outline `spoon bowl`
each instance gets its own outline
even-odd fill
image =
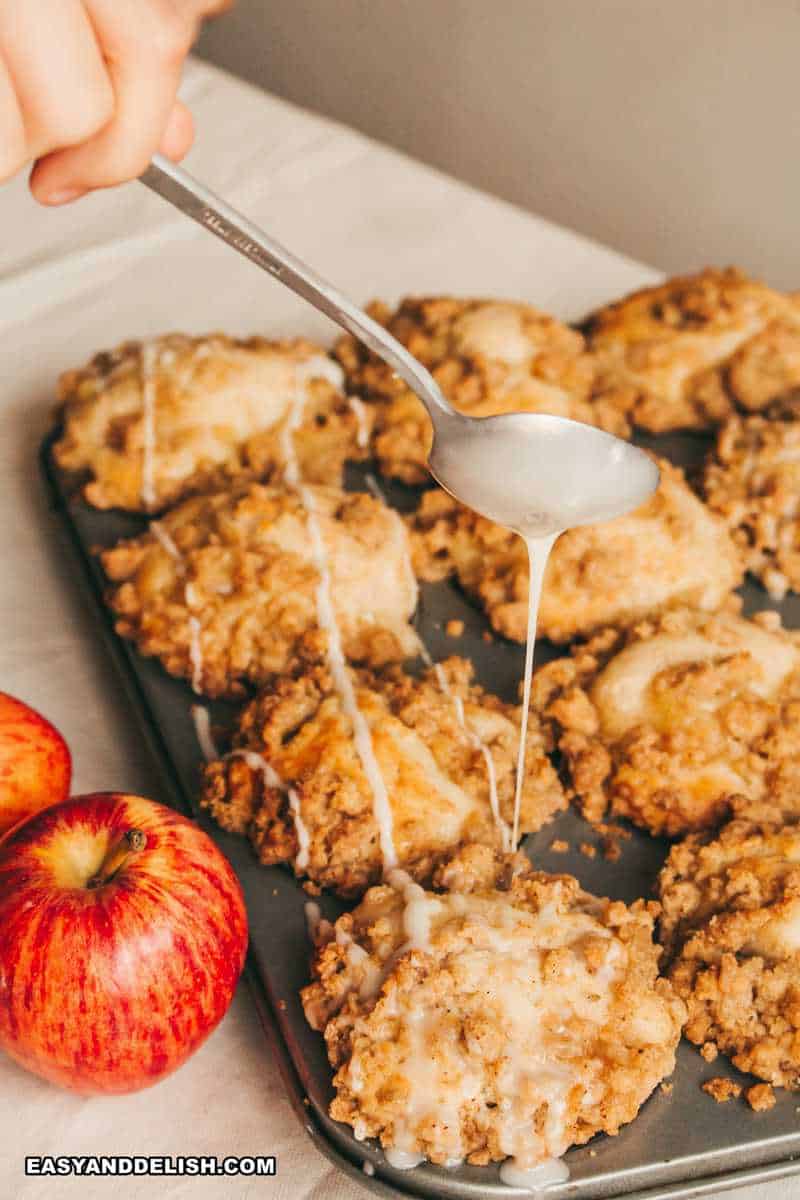
[[[443,416],[440,411],[434,413],[434,440],[429,459],[431,473],[450,494],[483,515],[528,537],[544,537],[576,526],[608,521],[640,506],[657,488],[660,475],[655,461],[642,450],[595,427],[562,417],[535,413],[519,413],[481,418]]]

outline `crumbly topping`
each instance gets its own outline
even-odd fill
[[[470,846],[436,873],[433,892],[425,892],[396,877],[368,892],[361,904],[322,932],[312,967],[313,981],[301,994],[308,1021],[324,1034],[335,1076],[331,1116],[352,1126],[357,1137],[378,1137],[385,1148],[443,1163],[483,1164],[512,1155],[519,1166],[529,1166],[589,1140],[599,1130],[613,1135],[634,1116],[650,1092],[672,1070],[684,1009],[665,980],[658,978],[651,915],[643,901],[632,906],[588,896],[573,878],[534,872],[522,856],[505,857],[484,846]]]
[[[370,315],[386,327],[431,372],[454,408],[475,417],[522,411],[552,413],[598,425],[623,437],[629,429],[620,409],[622,402],[588,353],[581,334],[527,304],[496,300],[468,300],[439,297],[404,299],[396,310],[376,300],[366,308]],[[363,396],[375,414],[373,447],[382,473],[414,484],[427,480],[426,462],[432,439],[431,424],[422,404],[389,366],[349,335],[340,339],[334,351],[345,371],[349,387]]]
[[[642,617],[681,604],[708,611],[719,609],[742,580],[741,559],[721,519],[711,513],[688,487],[681,470],[660,459],[661,482],[655,495],[635,512],[600,525],[571,529],[557,540],[550,555],[539,612],[538,635],[559,642],[586,635],[607,624],[630,624]],[[461,586],[482,604],[495,631],[521,643],[526,638],[529,568],[527,551],[522,539],[511,531],[480,516],[437,488],[424,494],[417,512],[409,518],[414,568],[421,579],[435,581],[454,574]]]
[[[727,1054],[738,1068],[778,1086],[800,1089],[800,813],[796,799],[794,816],[768,822],[736,817],[716,834],[692,835],[673,848],[660,876],[658,892],[662,908],[659,931],[672,982],[689,1009],[685,1035],[701,1047],[705,1061],[712,1061],[715,1049]]]
[[[359,894],[381,877],[382,865],[371,794],[354,746],[352,730],[325,669],[315,668],[267,689],[242,711],[233,740],[233,754],[206,766],[201,803],[225,829],[248,834],[262,863],[292,862],[296,873],[348,896]],[[463,843],[479,842],[500,847],[513,815],[515,771],[520,727],[520,708],[502,702],[473,683],[470,663],[453,657],[441,665],[446,691],[434,667],[417,679],[397,667],[378,672],[354,671],[357,700],[370,728],[374,752],[389,793],[399,865],[419,880],[428,880],[437,862]],[[522,831],[535,831],[567,804],[559,780],[545,752],[541,730],[535,719],[529,726],[521,815]],[[297,821],[287,794],[293,788],[299,815],[308,838],[307,852],[300,862]],[[485,755],[490,756],[500,822],[492,814],[492,785]],[[285,786],[277,787],[267,778],[259,759],[268,764]],[[486,753],[475,743],[476,734]]]
[[[533,684],[533,706],[543,719],[552,745],[563,754],[574,798],[589,820],[600,821],[609,808],[654,833],[672,836],[718,824],[729,811],[737,793],[753,805],[779,792],[788,798],[797,774],[794,766],[800,745],[800,646],[798,636],[776,627],[772,618],[749,620],[727,613],[710,616],[688,610],[676,610],[623,631],[608,629],[537,671]]]
[[[214,490],[242,478],[268,479],[280,474],[285,464],[280,443],[299,388],[303,394],[303,415],[292,440],[305,477],[311,483],[340,484],[345,460],[365,458],[363,422],[371,423],[371,413],[357,414],[342,391],[340,367],[313,343],[300,339],[272,343],[262,338],[233,339],[220,334],[199,337],[171,334],[146,343],[128,342],[95,356],[87,366],[63,374],[58,388],[63,432],[53,451],[59,466],[84,481],[83,495],[93,506],[155,513],[188,496]]]
[[[800,591],[800,409],[796,404],[781,406],[780,411],[768,416],[732,417],[720,430],[714,452],[709,458],[704,471],[703,488],[707,503],[725,520],[739,549],[747,570],[759,578],[773,599],[781,602],[789,590]]]
[[[141,536],[123,540],[100,557],[112,586],[108,598],[119,634],[134,641],[142,654],[157,656],[169,672],[191,680],[198,691],[210,696],[241,695],[247,686],[260,684],[302,662],[323,660],[327,643],[319,622],[318,597],[319,573],[314,563],[305,509],[294,491],[257,484],[244,484],[228,491],[192,498],[173,509]],[[407,534],[398,514],[370,496],[319,487],[314,488],[319,522],[328,555],[332,600],[347,658],[376,665],[417,653],[418,640],[408,622],[416,607],[417,587],[409,568]]]
[[[707,269],[695,275],[673,278],[661,285],[640,290],[592,314],[584,324],[588,345],[605,364],[615,399],[636,426],[657,433],[677,429],[702,429],[714,427],[737,410],[759,411],[800,385],[800,300],[796,295],[780,293],[731,268],[725,270]]]

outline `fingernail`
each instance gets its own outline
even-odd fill
[[[54,206],[66,204],[78,199],[85,194],[85,189],[66,189],[50,193],[42,197],[43,203]]]

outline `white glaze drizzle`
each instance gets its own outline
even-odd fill
[[[218,758],[219,754],[211,732],[210,715],[206,706],[194,704],[190,710],[198,743],[205,760],[210,762]]]
[[[317,902],[309,900],[304,903],[304,912],[309,939],[313,942],[315,942],[322,920],[321,909]]]
[[[348,404],[356,419],[357,426],[356,443],[359,448],[365,448],[369,442],[369,430],[366,415],[366,410],[364,404],[359,397],[351,394],[348,398]]]
[[[310,834],[302,818],[300,799],[296,791],[283,780],[273,766],[259,753],[250,749],[234,749],[226,757],[240,757],[252,771],[261,773],[267,786],[283,792],[287,797],[298,843],[298,852],[295,858],[296,866],[302,870],[306,868],[309,860]]]
[[[180,550],[166,528],[160,520],[151,520],[149,528],[165,551],[179,564],[183,564],[184,560]]]
[[[327,552],[322,535],[314,491],[302,482],[293,442],[294,433],[301,423],[305,404],[305,376],[314,366],[313,360],[296,369],[296,392],[290,413],[281,432],[286,482],[297,494],[304,508],[312,552],[312,559],[318,575],[316,598],[318,621],[321,630],[326,633],[326,651],[329,668],[345,714],[351,721],[356,750],[373,796],[373,813],[377,824],[384,872],[397,865],[397,857],[393,839],[393,825],[391,808],[385,783],[376,757],[368,724],[358,704],[342,647],[340,631],[333,607],[331,583]]]
[[[156,502],[155,473],[156,434],[155,420],[156,416],[155,389],[154,374],[159,362],[158,344],[154,341],[145,341],[142,345],[140,355],[142,400],[142,464],[141,499],[147,508],[152,508]]]
[[[301,871],[307,867],[309,860],[310,834],[302,818],[301,806],[297,792],[294,788],[287,788],[287,795],[298,842],[298,849],[295,859],[295,864]]]
[[[197,617],[190,613],[188,620],[188,625],[190,638],[189,643],[189,656],[191,668],[191,685],[194,692],[198,694],[202,693],[203,667],[203,658],[201,640],[201,626]]]
[[[502,1163],[499,1172],[501,1182],[510,1187],[528,1190],[536,1197],[542,1197],[555,1186],[567,1182],[570,1177],[569,1169],[562,1159],[548,1159],[532,1167],[522,1167],[517,1165],[513,1156]]]
[[[386,496],[374,474],[369,472],[364,475],[366,486],[375,499],[377,499],[384,503],[387,503]]]
[[[480,929],[491,928],[491,948],[497,956],[495,975],[487,981],[489,999],[500,1006],[507,1043],[498,1080],[498,1148],[509,1157],[501,1169],[501,1179],[510,1186],[524,1188],[538,1195],[568,1179],[568,1168],[557,1159],[544,1156],[568,1149],[568,1109],[575,1086],[583,1085],[589,1104],[599,1099],[587,1089],[565,1032],[571,1015],[601,1027],[606,1020],[613,987],[627,967],[623,947],[592,916],[590,909],[565,915],[551,902],[535,914],[511,911],[506,919],[488,925],[482,899],[452,894],[442,898],[425,892],[402,869],[388,873],[386,882],[403,896],[402,925],[406,940],[386,961],[367,995],[374,995],[399,957],[412,950],[431,951],[431,921],[444,909],[444,918],[470,915]],[[457,1077],[442,1076],[435,1051],[438,1034],[437,1013],[410,1004],[387,1014],[401,1018],[408,1047],[402,1069],[411,1086],[402,1117],[396,1117],[392,1129],[393,1146],[385,1150],[386,1161],[396,1169],[410,1169],[424,1161],[417,1137],[418,1126],[434,1113],[442,1128],[459,1129],[462,1107],[483,1084],[471,1069],[470,1053],[463,1049],[456,1065]],[[549,949],[560,947],[571,954],[563,969],[571,973],[562,1026],[554,1023],[558,995],[543,968]],[[609,942],[605,962],[598,968],[590,968],[581,944],[587,936]],[[532,1127],[531,1087],[547,1109],[543,1128]],[[348,1067],[352,1090],[360,1089],[360,1063]],[[461,1162],[460,1142],[455,1142],[448,1167]],[[534,946],[525,929],[533,921]],[[343,931],[341,941],[350,941],[350,935]]]
[[[516,780],[511,845],[511,850],[516,851],[519,843],[521,799],[524,779],[526,748],[534,654],[538,612],[543,580],[549,554],[557,534],[548,534],[543,536],[530,535],[524,538],[529,557],[529,584],[527,632],[519,747],[517,761]]]
[[[420,656],[426,665],[433,668],[440,690],[452,702],[458,722],[464,731],[473,748],[480,752],[485,762],[489,790],[490,806],[495,825],[499,832],[503,851],[507,852],[511,847],[511,832],[500,811],[495,765],[491,750],[470,726],[467,720],[462,699],[451,690],[442,665],[434,662],[427,648],[420,638]]]
[[[199,695],[202,691],[203,674],[202,627],[198,617],[190,612],[188,617],[189,641],[189,657],[191,669],[191,684],[193,691]],[[185,571],[185,559],[168,531],[160,521],[152,520],[149,528],[161,546],[175,561],[181,574]],[[184,602],[189,609],[199,602],[194,586],[190,580],[184,584]]]

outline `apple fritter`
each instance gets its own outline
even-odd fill
[[[371,316],[385,326],[431,372],[454,407],[471,416],[477,417],[522,411],[551,413],[598,425],[624,437],[629,431],[615,393],[607,387],[579,333],[526,303],[437,297],[404,299],[396,310],[377,300],[367,307]],[[348,386],[366,399],[375,416],[373,447],[382,473],[412,483],[424,482],[428,477],[426,465],[432,437],[430,422],[422,403],[388,366],[349,334],[339,340],[334,352],[345,369]]]
[[[633,1118],[659,1081],[672,1072],[685,1009],[666,979],[658,978],[651,909],[642,900],[629,907],[583,893],[574,877],[536,872],[522,855],[502,855],[485,846],[470,846],[435,872],[433,891],[425,891],[398,871],[368,893],[355,910],[319,927],[310,985],[301,992],[307,1021],[324,1035],[335,1076],[331,1117],[351,1125],[357,1138],[379,1137],[390,1163],[485,1164],[511,1157],[514,1168],[532,1168],[603,1131],[612,1135]]]
[[[703,484],[706,501],[725,520],[740,551],[747,570],[760,579],[773,600],[782,601],[789,590],[800,591],[800,407],[785,405],[768,417],[760,415],[731,417],[720,429],[715,448],[705,467]]]
[[[537,671],[533,685],[533,703],[566,761],[573,795],[588,820],[599,821],[608,808],[657,835],[676,836],[719,824],[728,813],[734,793],[766,805],[773,789],[791,768],[800,750],[800,635],[783,630],[777,613],[763,613],[750,620],[730,613],[710,615],[684,609],[662,615],[626,631],[608,629]]]
[[[289,862],[298,876],[345,895],[357,895],[381,878],[383,866],[375,797],[360,756],[351,721],[327,669],[316,668],[266,689],[241,712],[229,755],[206,766],[201,803],[224,829],[248,835],[262,863]],[[377,673],[364,669],[352,671],[356,702],[366,720],[376,761],[388,795],[395,855],[400,866],[424,882],[437,862],[467,841],[508,847],[513,813],[516,761],[520,732],[520,708],[505,703],[473,683],[470,663],[453,657],[416,679],[395,665]],[[566,805],[563,790],[544,750],[541,731],[535,718],[529,728],[520,825],[524,832],[536,830]]]
[[[708,268],[695,275],[672,278],[663,284],[638,291],[592,314],[583,326],[590,348],[606,361],[609,374],[618,376],[617,400],[627,395],[628,415],[636,426],[656,433],[679,429],[703,429],[715,426],[736,410],[758,411],[800,385],[800,296],[776,291],[733,268],[723,270]]]
[[[238,478],[270,479],[285,463],[283,439],[290,435],[305,479],[313,483],[340,484],[345,460],[366,457],[371,416],[365,406],[343,395],[341,368],[318,347],[303,339],[273,343],[262,338],[232,339],[221,334],[199,337],[171,334],[145,343],[129,342],[96,356],[86,367],[63,374],[59,389],[63,432],[53,451],[59,466],[85,480],[83,495],[93,506],[155,513],[189,495],[217,489]],[[298,403],[302,406],[292,432],[286,430]]]
[[[248,482],[228,491],[188,499],[151,524],[145,534],[122,541],[100,556],[112,585],[108,598],[119,634],[134,641],[142,654],[158,657],[168,672],[189,679],[196,691],[209,696],[237,696],[302,662],[323,660],[329,643],[320,614],[321,573],[315,560],[306,510],[293,490]],[[416,606],[417,586],[409,565],[408,536],[397,513],[370,496],[322,486],[311,488],[326,556],[333,612],[339,626],[344,654],[350,659],[376,666],[418,653],[419,642],[409,622]]]
[[[796,823],[734,819],[723,827],[716,836],[694,834],[672,849],[659,881],[662,915],[660,925],[672,982],[688,1008],[687,1037],[697,1045],[710,1045],[730,1056],[736,1067],[777,1085],[800,1090],[800,826]]]
[[[710,512],[688,487],[680,469],[660,460],[661,482],[654,496],[634,512],[602,524],[569,530],[558,539],[551,553],[539,608],[539,635],[561,643],[609,624],[629,624],[648,614],[681,604],[711,611],[721,608],[743,576],[739,555],[721,519]],[[468,509],[439,489],[426,492],[416,513],[409,520],[414,568],[421,579],[435,581],[454,574],[462,587],[482,604],[494,629],[504,636],[524,643],[527,629],[529,567],[526,546],[519,536]]]

